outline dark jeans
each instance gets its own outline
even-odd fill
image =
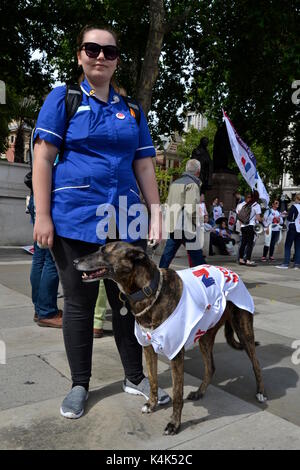
[[[280,232],[278,231],[272,231],[270,246],[270,251],[269,256],[270,258],[273,256],[275,248],[275,246],[279,238]],[[264,246],[263,253],[263,257],[267,257],[269,251],[269,247],[268,246]]]
[[[182,233],[182,238],[177,239],[174,237],[174,233],[170,233],[170,236],[167,241],[165,246],[164,251],[160,260],[159,267],[162,268],[168,268],[176,254],[179,248],[182,244],[186,245],[186,243],[193,243],[193,240],[187,240]],[[195,250],[187,250],[190,260],[190,266],[193,267],[203,264],[205,264],[205,260],[203,256],[203,253],[201,249],[197,249]]]
[[[246,259],[250,261],[251,259],[252,252],[253,248],[254,236],[255,236],[254,227],[253,225],[249,225],[241,228],[242,237],[240,249],[239,254],[239,258],[242,259],[244,258],[244,254],[246,251]]]
[[[35,311],[39,318],[44,319],[53,317],[58,313],[57,298],[59,279],[55,263],[49,249],[40,249],[35,241],[30,277],[30,280],[32,288],[32,301],[34,305]],[[33,197],[31,196],[28,207],[33,225],[35,218]]]
[[[285,244],[285,257],[284,262],[285,264],[289,264],[292,244],[295,243],[295,255],[294,264],[296,265],[300,265],[300,233],[296,232],[295,224],[290,224],[287,233]]]
[[[99,245],[55,236],[53,251],[64,293],[63,333],[66,351],[71,371],[73,384],[88,386],[91,375],[93,338],[93,329],[94,311],[99,289],[99,282],[83,283],[81,278],[82,274],[73,267],[73,259],[95,252],[99,249]],[[110,280],[105,280],[106,293],[113,312],[113,332],[126,376],[131,382],[138,383],[144,378],[142,363],[142,348],[137,341],[134,332],[134,317],[129,310],[126,316],[121,316],[119,312],[123,304],[119,301],[119,290],[116,284]],[[146,240],[139,240],[133,244],[146,249]]]

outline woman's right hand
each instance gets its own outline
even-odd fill
[[[50,215],[36,215],[33,234],[34,241],[36,241],[40,248],[52,248],[53,244],[54,234],[54,226]]]

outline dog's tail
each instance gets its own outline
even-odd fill
[[[226,320],[225,323],[225,337],[228,344],[234,349],[238,350],[242,350],[244,349],[241,343],[237,341],[236,340],[234,337],[234,331],[231,324],[229,320]]]
[[[225,323],[225,337],[228,344],[234,349],[238,350],[242,350],[244,349],[243,345],[234,338],[234,331],[231,324],[229,320],[226,320]],[[255,342],[255,346],[260,346],[260,342],[256,341]]]

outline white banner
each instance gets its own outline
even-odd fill
[[[234,211],[230,211],[229,213],[228,220],[228,229],[232,231],[233,231],[235,226],[237,217],[235,212]]]
[[[255,189],[259,192],[260,199],[265,202],[266,205],[269,205],[269,196],[263,183],[257,171],[256,166],[256,160],[251,150],[243,141],[237,133],[227,115],[223,109],[223,117],[225,121],[229,139],[233,154],[236,162],[242,175],[252,190]]]

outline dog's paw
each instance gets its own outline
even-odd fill
[[[145,403],[141,410],[142,410],[142,413],[151,413],[155,410],[156,406],[155,404],[152,404],[148,402],[146,403]]]
[[[192,401],[196,401],[203,398],[204,394],[200,392],[198,390],[193,392],[192,393],[191,391],[187,397],[187,399]]]
[[[257,393],[256,396],[257,401],[261,403],[263,403],[267,401],[268,400],[266,396],[265,396],[261,393]]]
[[[178,433],[180,426],[181,425],[176,426],[176,425],[170,422],[166,427],[164,431],[164,435],[176,435]]]
[[[146,405],[145,403],[141,410],[143,414],[144,413],[151,413],[152,411],[150,407],[150,404],[146,403]]]

